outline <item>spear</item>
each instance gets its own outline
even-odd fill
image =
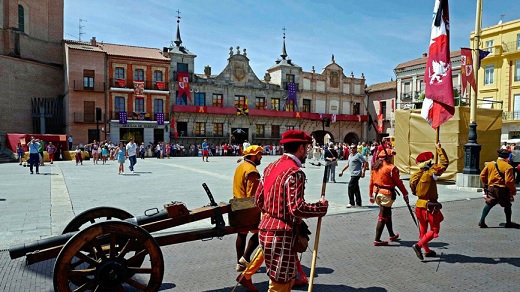
[[[316,233],[315,238],[313,254],[311,268],[310,279],[309,281],[308,292],[312,292],[313,287],[313,283],[315,271],[316,262],[318,250],[319,241],[322,218],[323,217],[319,217],[317,223]],[[325,198],[325,194],[327,182],[329,168],[330,166],[326,164],[325,167],[323,178],[321,194],[321,198]]]

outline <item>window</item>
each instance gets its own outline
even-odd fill
[[[177,63],[177,71],[180,72],[188,72],[188,64],[186,63]]]
[[[223,123],[214,123],[213,126],[213,132],[214,136],[221,137],[223,137]]]
[[[271,109],[279,111],[280,109],[280,98],[271,98]]]
[[[197,106],[205,106],[205,93],[195,93],[195,100],[194,105]]]
[[[305,112],[311,112],[311,100],[309,99],[303,99],[303,104],[302,111]]]
[[[153,73],[153,79],[154,83],[157,82],[162,82],[163,80],[163,72],[161,71],[155,70]]]
[[[516,60],[515,67],[514,81],[520,81],[520,60]]]
[[[94,77],[95,71],[93,70],[84,70],[83,84],[84,89],[94,89]]]
[[[494,42],[493,40],[489,40],[485,42],[485,46],[487,51],[491,53],[493,53],[493,48]]]
[[[386,118],[387,107],[387,103],[386,101],[382,101],[381,104],[381,111],[383,115],[383,120],[387,119]]]
[[[164,108],[164,100],[160,99],[155,99],[154,102],[154,113],[162,113]]]
[[[95,120],[95,102],[93,101],[84,101],[84,122],[94,122]]]
[[[403,85],[403,98],[410,98],[412,97],[411,92],[411,83],[409,82],[405,82]]]
[[[286,104],[285,111],[292,112],[294,112],[294,100],[286,100]]]
[[[295,75],[291,74],[286,74],[286,80],[287,82],[291,82],[294,83],[295,81]]]
[[[125,111],[125,98],[123,97],[115,97],[115,99],[114,108],[116,113],[123,112]]]
[[[212,103],[214,107],[223,107],[223,95],[221,94],[213,94],[212,101],[213,99],[213,103]]]
[[[265,98],[263,97],[256,97],[255,104],[255,108],[258,109],[265,109],[267,108],[267,104],[265,102]]]
[[[289,130],[294,130],[294,126],[286,126],[286,129]]]
[[[179,97],[179,93],[180,92],[176,91],[176,96],[175,94],[176,103],[174,104],[179,105],[187,105],[187,97],[186,93],[183,93],[182,96]]]
[[[136,69],[134,72],[134,81],[144,81],[144,70],[142,69]]]
[[[271,138],[280,138],[280,126],[278,125],[271,125]]]
[[[25,32],[25,21],[24,12],[24,8],[22,5],[18,5],[18,30],[21,32]]]
[[[256,137],[259,138],[264,138],[265,136],[265,125],[263,124],[257,124],[256,127]]]
[[[115,70],[115,78],[118,79],[125,79],[125,69],[121,67],[116,67]]]
[[[516,120],[520,120],[520,94],[515,94],[513,98],[514,99],[513,112],[513,119]]]
[[[235,97],[235,101],[234,102],[235,108],[243,108],[245,106],[245,102],[246,98],[245,96],[240,96],[236,95]]]
[[[520,34],[518,34],[517,37],[517,50],[520,50]]]
[[[484,75],[485,73],[484,80],[484,85],[489,85],[494,83],[494,65],[489,65],[485,67],[485,70]]]
[[[195,130],[194,132],[195,136],[205,136],[205,123],[203,122],[196,122],[195,125]]]
[[[353,103],[353,115],[360,115],[360,103]]]
[[[144,98],[136,98],[135,100],[135,104],[134,111],[137,112],[145,112],[144,105]]]

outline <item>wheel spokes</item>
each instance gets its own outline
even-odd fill
[[[99,264],[100,263],[96,260],[85,254],[80,251],[79,251],[74,255],[77,257],[84,262],[85,262],[95,267],[97,267]]]
[[[148,287],[138,282],[131,278],[127,278],[126,280],[126,284],[127,283],[133,287],[138,289],[142,291],[143,291]]]
[[[96,285],[94,280],[90,280],[90,281],[82,285],[73,291],[76,292],[81,292],[85,291],[90,290]]]
[[[152,268],[148,268],[132,267],[128,267],[128,270],[133,273],[138,274],[151,274],[152,272]]]

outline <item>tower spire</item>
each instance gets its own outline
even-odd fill
[[[178,15],[177,18],[177,25],[176,40],[174,42],[178,48],[179,47],[180,47],[182,43],[180,32],[180,11],[178,10],[176,11]]]
[[[285,33],[286,29],[285,27],[281,30],[285,31],[283,33],[283,43],[282,54],[279,56],[281,56],[284,61],[288,55],[287,54],[286,50],[285,37]]]

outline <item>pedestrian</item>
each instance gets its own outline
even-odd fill
[[[56,150],[55,144],[54,146],[52,142],[49,142],[49,143],[46,148],[47,151],[49,156],[50,164],[53,164],[55,154]]]
[[[42,140],[37,140],[39,139],[35,140],[39,143],[39,147],[38,151],[39,155],[39,160],[40,166],[44,166],[44,160],[45,142]]]
[[[146,149],[144,142],[142,142],[139,149],[139,155],[141,159],[145,159],[145,155]]]
[[[33,174],[33,167],[35,164],[36,172],[38,175],[39,173],[39,166],[40,162],[39,157],[39,153],[40,145],[37,140],[32,137],[31,136],[31,140],[28,145],[29,151],[29,157],[30,173]]]
[[[126,150],[123,142],[119,142],[118,148],[116,150],[116,157],[118,161],[119,165],[118,172],[119,175],[123,175],[124,173],[124,168],[125,158],[128,157],[127,154],[127,150]]]
[[[80,145],[76,146],[75,155],[76,162],[76,166],[79,164],[77,163],[81,163],[82,166],[83,157],[82,156],[82,152],[79,146]]]
[[[513,173],[513,168],[506,160],[510,153],[507,149],[501,149],[497,151],[498,155],[498,159],[492,162],[488,162],[480,174],[480,178],[486,191],[486,204],[483,210],[479,224],[480,228],[488,228],[485,220],[491,209],[497,204],[504,208],[504,211],[506,219],[505,228],[519,228],[520,225],[511,221],[512,213],[512,203],[516,194],[516,188]]]
[[[336,150],[334,148],[334,144],[330,141],[329,146],[325,152],[324,156],[325,158],[326,164],[329,168],[329,170],[326,177],[326,182],[332,182],[336,183],[335,176],[335,171],[336,167],[338,164],[338,154]]]
[[[263,154],[263,147],[256,145],[252,145],[243,150],[244,158],[237,161],[238,162],[244,161],[236,168],[233,183],[233,195],[234,199],[238,199],[254,197],[260,181],[260,174],[256,167],[260,165]],[[235,245],[236,249],[237,260],[236,271],[243,272],[250,263],[252,254],[257,247],[259,242],[258,237],[258,230],[251,230],[252,235],[246,245],[247,236],[249,232],[241,232],[237,233],[237,237]],[[256,290],[256,287],[252,283],[250,276],[243,276],[239,274],[236,280],[248,290]]]
[[[369,186],[369,195],[371,204],[376,203],[381,208],[378,217],[378,222],[376,226],[376,233],[374,242],[374,246],[379,246],[388,245],[388,241],[381,241],[381,236],[385,225],[389,234],[389,241],[399,241],[399,234],[393,232],[392,217],[392,211],[391,207],[396,199],[396,192],[395,187],[399,188],[403,195],[403,199],[408,203],[408,192],[405,187],[399,176],[399,171],[395,165],[393,165],[393,156],[394,154],[389,148],[380,152],[377,159],[372,168]]]
[[[350,147],[351,153],[349,156],[346,164],[339,174],[340,178],[343,175],[344,171],[350,167],[351,174],[348,186],[348,190],[349,204],[345,207],[350,208],[354,206],[362,207],[362,201],[359,183],[360,178],[365,178],[365,172],[368,167],[367,162],[362,154],[358,152],[356,146]]]
[[[255,197],[256,204],[260,209],[263,215],[259,225],[259,240],[264,254],[267,273],[270,279],[269,284],[269,291],[290,291],[296,277],[297,265],[297,253],[293,245],[296,238],[294,231],[296,225],[301,223],[303,218],[318,217],[324,216],[327,212],[329,202],[322,197],[317,203],[306,203],[304,197],[305,182],[306,178],[301,168],[306,159],[306,149],[308,144],[312,143],[312,137],[301,130],[287,130],[282,136],[280,143],[284,145],[284,154],[277,160],[267,166],[264,171],[264,175],[257,190]]]
[[[445,171],[449,164],[449,160],[445,151],[441,146],[441,142],[435,144],[437,154],[441,164],[433,164],[432,160],[435,155],[431,152],[424,152],[418,155],[416,160],[419,170],[410,176],[410,187],[413,195],[418,197],[416,202],[415,211],[419,224],[419,242],[411,246],[419,259],[424,260],[421,248],[424,249],[424,257],[436,257],[436,252],[430,249],[428,244],[433,238],[437,238],[440,230],[440,223],[444,218],[441,211],[442,205],[438,203],[437,180]],[[428,232],[428,225],[430,230]]]
[[[512,156],[513,156],[511,162],[510,162],[513,168],[513,172],[515,175],[515,183],[518,184],[520,183],[520,169],[518,169],[518,168],[520,164],[520,146],[516,146],[516,144],[511,152]]]
[[[93,163],[96,165],[98,164],[99,156],[99,143],[95,140],[94,139],[91,150],[93,159]]]
[[[107,145],[103,145],[105,146],[102,146],[101,150],[102,162],[103,165],[107,163],[107,161],[109,154],[108,146]]]
[[[22,162],[24,158],[25,154],[25,152],[21,143],[22,142],[18,142],[17,148],[17,152],[19,163],[19,165],[22,165]]]
[[[130,164],[129,168],[132,174],[134,173],[134,167],[137,162],[137,156],[136,158],[137,152],[137,146],[135,142],[134,143],[134,138],[131,138],[129,143],[126,146],[126,156],[129,160]]]
[[[68,140],[67,138],[68,144],[68,150],[71,151],[72,149],[73,144],[73,140],[72,135],[69,135]]]
[[[206,157],[206,162],[210,162],[208,161],[209,155],[209,146],[206,139],[205,138],[202,144],[202,160],[204,163],[204,157]]]

